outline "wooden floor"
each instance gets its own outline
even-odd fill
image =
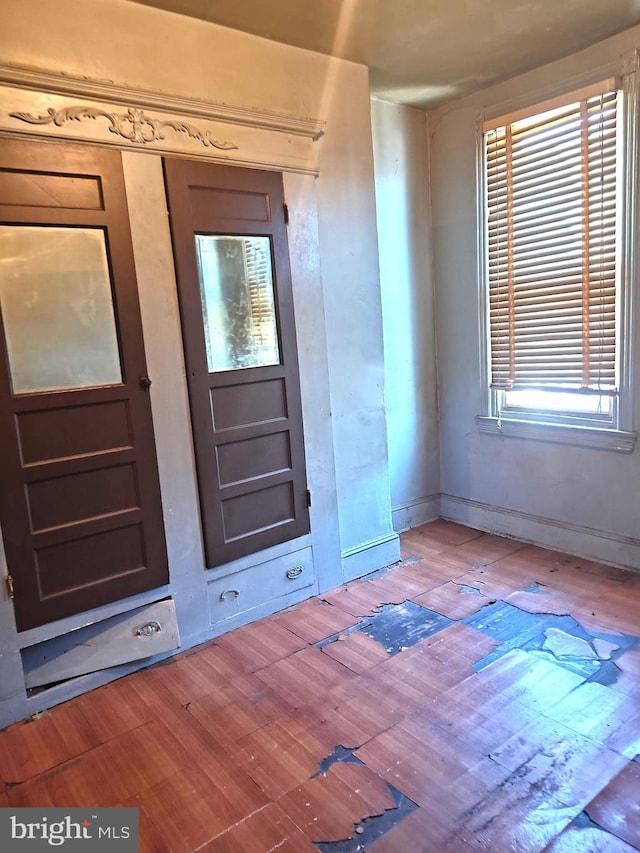
[[[640,576],[438,521],[402,535],[403,563],[384,574],[359,581],[227,635],[165,663],[127,677],[0,733],[0,806],[133,806],[140,810],[141,850],[245,853],[367,850],[373,853],[407,853],[486,850],[620,853],[640,849]]]

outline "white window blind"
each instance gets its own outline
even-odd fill
[[[491,375],[491,388],[615,392],[617,379],[616,324],[617,147],[618,91],[603,91],[597,94],[585,93],[574,102],[540,107],[529,117],[512,116],[499,126],[495,120],[485,131],[486,195]]]

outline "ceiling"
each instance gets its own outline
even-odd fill
[[[569,54],[640,22],[640,0],[133,0],[143,4],[205,20],[284,43],[369,65],[372,92],[380,98],[423,107],[459,96]]]

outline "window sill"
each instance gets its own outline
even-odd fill
[[[499,427],[497,418],[488,416],[476,416],[476,423],[479,431],[484,433],[546,441],[576,446],[583,446],[629,453],[634,450],[637,433],[599,427],[579,426],[568,424],[558,424],[503,418]]]

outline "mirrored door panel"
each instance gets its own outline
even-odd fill
[[[0,311],[4,330],[12,391],[17,394],[71,389],[122,383],[122,376],[110,277],[104,231],[99,229],[18,225],[0,225]]]
[[[195,237],[204,331],[209,372],[214,372],[279,364],[280,360],[272,269],[272,253],[270,237],[223,235],[199,235]]]

